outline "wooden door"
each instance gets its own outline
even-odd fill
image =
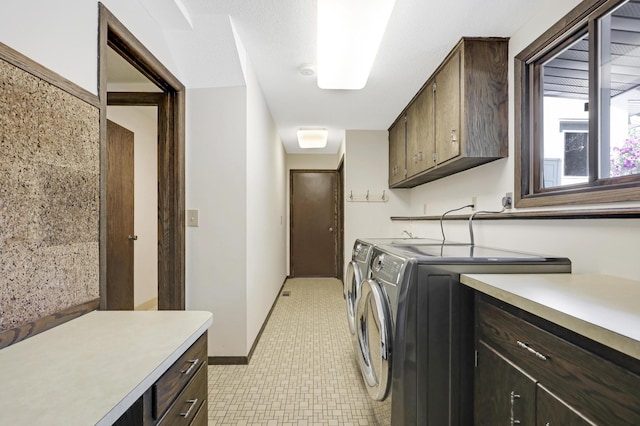
[[[338,257],[338,232],[337,173],[333,171],[298,171],[292,170],[290,184],[290,274],[294,277],[314,276],[319,277],[338,277],[337,261]]]
[[[474,413],[475,425],[482,426],[508,425],[512,424],[535,425],[536,395],[536,381],[508,360],[480,340],[477,349],[477,365],[475,374]]]
[[[537,402],[536,425],[543,426],[554,426],[558,425],[567,426],[587,426],[595,424],[587,419],[580,413],[553,394],[542,385],[538,385],[537,390]]]
[[[107,160],[106,164],[107,212],[106,218],[107,238],[107,256],[106,309],[111,310],[132,310],[134,306],[134,240],[129,237],[134,235],[134,133],[111,121],[107,121]]]
[[[460,98],[461,88],[461,50],[457,50],[445,63],[442,68],[436,75],[435,107],[436,135],[437,163],[440,164],[457,156],[460,154],[461,132],[460,120],[461,118],[461,102]]]
[[[406,175],[405,171],[406,169],[406,116],[402,116],[392,126],[389,131],[389,185],[391,186],[405,179]]]
[[[433,81],[426,84],[425,88],[412,103],[407,112],[407,160],[407,177],[411,177],[436,165],[432,156],[435,152],[435,131],[434,100]]]

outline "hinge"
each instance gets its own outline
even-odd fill
[[[434,83],[432,88],[433,92],[436,92],[436,83]]]
[[[474,352],[474,366],[477,367],[478,365],[478,352],[476,349]]]

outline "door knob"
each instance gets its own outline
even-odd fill
[[[331,228],[330,226],[329,231],[332,232],[333,230],[332,226]]]
[[[129,235],[128,238],[130,240],[134,240],[134,241],[138,239],[138,236],[136,235]]]

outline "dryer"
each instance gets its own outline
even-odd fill
[[[412,246],[433,244],[440,245],[441,241],[433,239],[409,238],[378,238],[376,239],[356,239],[352,252],[352,258],[347,266],[343,286],[344,297],[346,302],[347,318],[350,332],[354,336],[356,331],[355,324],[355,312],[362,282],[370,278],[370,266],[372,249],[377,245],[385,245],[387,244],[403,246],[412,245]]]
[[[371,278],[363,282],[356,309],[357,349],[359,362],[365,385],[371,397],[377,401],[390,400],[392,425],[421,425],[436,426],[473,424],[473,292],[460,283],[460,273],[571,273],[570,259],[507,251],[463,244],[439,244],[407,245],[397,244],[377,244],[371,251]]]

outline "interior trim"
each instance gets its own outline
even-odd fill
[[[0,333],[0,349],[11,345],[50,329],[95,310],[99,307],[99,299],[96,299],[77,305],[32,321],[23,324],[19,326]]]
[[[49,83],[99,109],[100,105],[98,96],[82,88],[76,84],[56,73],[48,69],[31,59],[0,42],[0,59],[5,61]]]
[[[636,208],[621,208],[617,209],[602,209],[592,210],[588,209],[572,210],[527,211],[517,212],[477,214],[473,220],[506,220],[521,219],[534,220],[567,219],[633,219],[640,218],[640,209]],[[393,216],[389,219],[393,221],[421,221],[440,220],[441,216]],[[468,220],[470,215],[456,215],[446,216],[444,220]]]
[[[98,58],[99,80],[101,159],[106,158],[107,75],[106,66],[107,49],[109,46],[165,92],[159,106],[163,120],[159,120],[158,151],[158,309],[185,310],[185,87],[103,4],[99,2],[99,37]],[[102,178],[100,191],[101,195],[100,216],[100,269],[101,309],[109,309],[106,305],[106,183]],[[106,162],[101,160],[101,176],[106,176]],[[157,94],[143,94],[149,98],[157,97]],[[117,101],[115,94],[111,100]]]

